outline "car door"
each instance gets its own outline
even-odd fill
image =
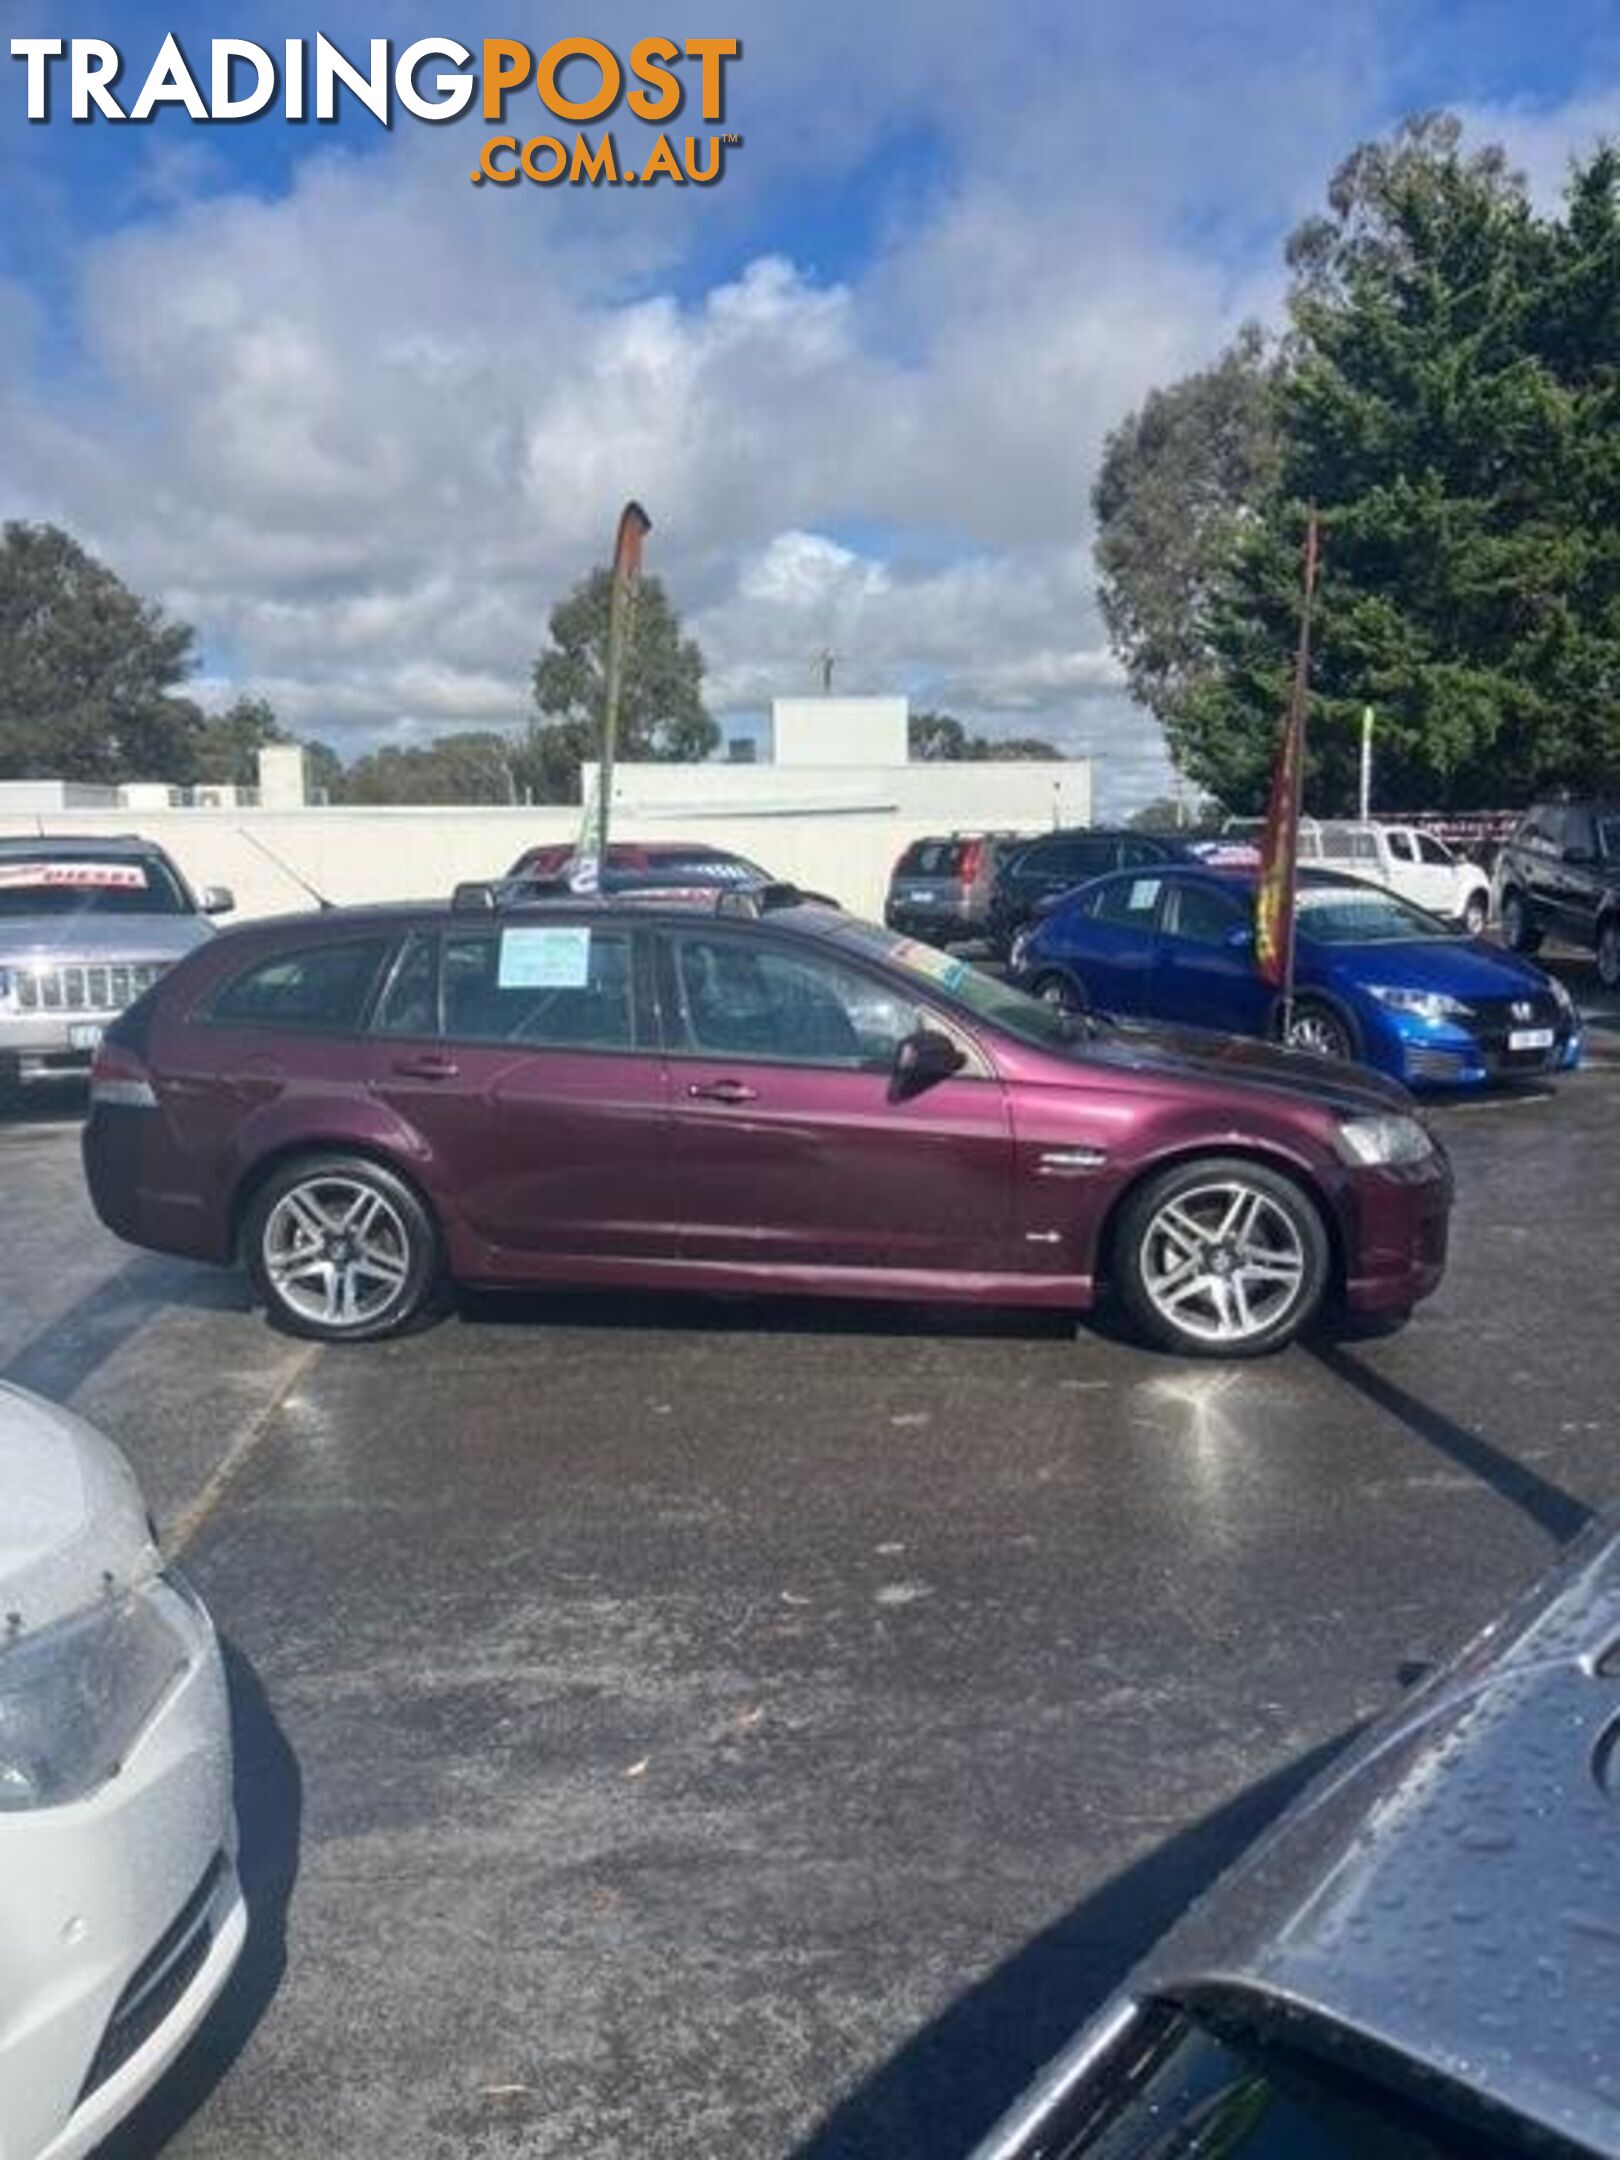
[[[373,1020],[372,1088],[419,1136],[432,1157],[434,1181],[470,1232],[518,1273],[561,1257],[673,1258],[678,1242],[678,1190],[671,1145],[668,1078],[637,929],[622,921],[521,919],[471,922],[414,934],[400,954]]]
[[[1238,1034],[1262,1034],[1274,992],[1255,971],[1252,912],[1246,901],[1206,880],[1179,878],[1168,880],[1161,905],[1150,1002],[1155,1017]]]
[[[905,987],[806,940],[767,936],[751,925],[707,924],[661,932],[659,988],[670,1067],[674,1147],[683,1186],[681,1256],[693,1262],[783,1273],[973,1272],[1006,1266],[1013,1170],[1010,1122],[1002,1086],[961,1025]],[[952,1034],[965,1056],[962,1072],[907,1097],[898,1096],[891,1079],[895,1048],[921,1024]]]
[[[1166,880],[1156,865],[1102,879],[1066,907],[1058,956],[1069,962],[1092,1010],[1121,1017],[1146,1016],[1152,1012],[1152,976],[1159,901]]]
[[[1034,844],[1019,858],[1016,867],[1020,901],[1026,918],[1040,901],[1060,894],[1113,870],[1117,860],[1117,841],[1076,834]]]
[[[1566,826],[1562,806],[1544,805],[1535,810],[1515,840],[1515,854],[1525,887],[1541,928],[1555,931],[1560,927],[1562,863]]]
[[[1599,873],[1592,811],[1583,805],[1569,805],[1564,808],[1562,838],[1550,871],[1555,895],[1554,932],[1582,946],[1595,942]]]
[[[1419,905],[1447,920],[1461,916],[1467,903],[1469,878],[1465,867],[1445,844],[1430,834],[1418,832],[1411,836],[1418,860],[1418,882],[1413,895]]]

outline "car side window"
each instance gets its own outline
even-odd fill
[[[924,1017],[915,1001],[856,970],[821,955],[729,936],[682,934],[670,938],[677,1006],[672,1047],[693,1054],[886,1071],[900,1041],[917,1029]]]
[[[261,958],[229,980],[213,999],[208,1016],[216,1022],[347,1034],[358,1029],[369,996],[392,942],[381,937],[345,942],[327,941]]]
[[[631,1051],[636,1043],[630,931],[578,923],[506,923],[497,928],[447,934],[443,941],[442,990],[445,1034],[450,1040],[560,1049]]]
[[[1437,866],[1450,867],[1454,866],[1454,859],[1447,847],[1440,841],[1427,834],[1420,834],[1415,837],[1420,857],[1424,863]]]
[[[436,932],[419,931],[409,934],[397,955],[373,1015],[372,1032],[395,1036],[436,1036],[440,1031],[439,998],[439,942]]]
[[[1405,863],[1412,863],[1415,859],[1414,844],[1411,836],[1404,832],[1391,830],[1386,832],[1385,838],[1390,854],[1395,860]]]
[[[1117,866],[1121,868],[1129,868],[1165,860],[1167,850],[1158,841],[1149,839],[1127,839],[1118,843]]]
[[[1078,838],[1037,844],[1026,851],[1018,860],[1017,869],[1032,876],[1068,878],[1077,883],[1103,874],[1115,866],[1114,843]]]
[[[1096,920],[1121,928],[1151,933],[1154,927],[1160,898],[1165,882],[1161,877],[1144,875],[1140,876],[1122,876],[1107,883],[1098,893],[1093,913]]]
[[[1245,918],[1241,909],[1229,896],[1207,885],[1186,883],[1174,886],[1171,891],[1168,927],[1171,934],[1195,942],[1210,945],[1224,945],[1232,932],[1242,926]]]

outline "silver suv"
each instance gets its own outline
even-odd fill
[[[0,839],[0,1097],[27,1082],[87,1071],[106,1025],[156,981],[169,965],[214,933],[209,917],[229,911],[235,903],[228,889],[208,886],[196,896],[163,850],[132,835],[108,839],[48,836],[35,839]]]

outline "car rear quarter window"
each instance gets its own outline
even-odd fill
[[[452,934],[444,937],[442,994],[445,1036],[451,1040],[558,1049],[632,1051],[636,1044],[630,931],[577,923],[507,923],[496,929]]]
[[[208,1016],[217,1023],[288,1028],[318,1032],[345,1033],[356,1031],[393,941],[382,936],[348,941],[330,940],[260,958],[232,977],[214,997]]]

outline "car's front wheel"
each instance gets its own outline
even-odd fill
[[[1501,927],[1504,940],[1511,950],[1524,954],[1534,954],[1542,944],[1542,937],[1523,895],[1515,889],[1504,896],[1501,912]]]
[[[1471,937],[1480,937],[1487,927],[1489,911],[1487,895],[1477,891],[1469,897],[1463,912],[1462,922],[1465,932]]]
[[[363,1341],[397,1333],[422,1314],[434,1296],[441,1270],[439,1242],[432,1216],[413,1188],[389,1169],[364,1157],[335,1154],[299,1158],[278,1168],[253,1195],[243,1229],[244,1254],[251,1280],[273,1323],[294,1334],[321,1341]]]
[[[1198,1356],[1247,1357],[1278,1349],[1292,1340],[1318,1310],[1330,1282],[1331,1252],[1325,1223],[1315,1202],[1290,1178],[1244,1158],[1215,1157],[1174,1166],[1146,1183],[1126,1202],[1114,1242],[1112,1271],[1125,1308],[1144,1333],[1171,1350]]]
[[[1289,1047],[1308,1051],[1317,1055],[1353,1061],[1357,1054],[1357,1046],[1348,1021],[1332,1006],[1318,999],[1303,996],[1295,1001],[1287,1022],[1286,1041]]]

